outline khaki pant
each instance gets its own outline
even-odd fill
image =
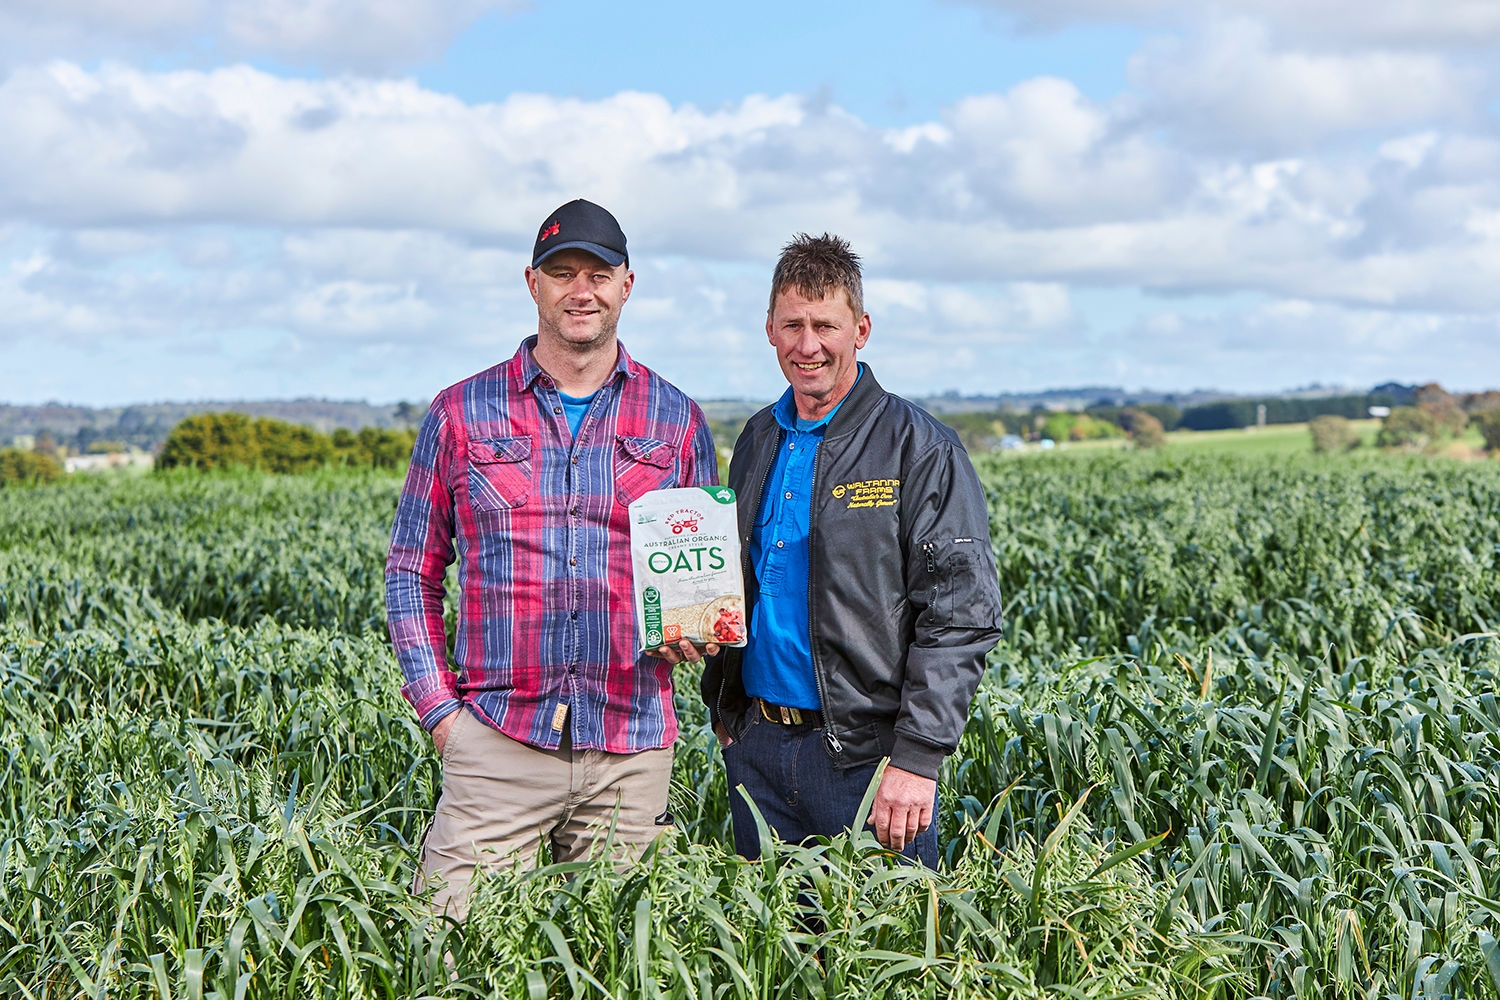
[[[442,790],[431,825],[424,838],[414,891],[433,885],[432,908],[462,921],[468,915],[470,884],[479,866],[494,867],[506,864],[534,865],[543,839],[549,843],[553,862],[586,858],[596,837],[614,825],[613,857],[621,861],[633,860],[669,822],[667,799],[673,756],[671,747],[628,754],[572,749],[564,731],[564,744],[557,750],[537,749],[501,734],[462,708],[449,733],[444,749]]]

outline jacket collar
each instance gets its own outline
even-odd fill
[[[776,421],[784,430],[795,430],[799,428],[799,417],[796,407],[796,397],[793,389],[789,386],[780,398],[772,407],[772,413]],[[829,425],[847,402],[852,392],[853,386],[851,391],[827,414],[812,423],[804,429],[811,431],[818,431]],[[863,368],[857,373],[856,384],[863,378]]]
[[[879,384],[869,366],[860,361],[860,376],[827,426],[824,439],[838,438],[853,432],[884,399],[887,393]]]

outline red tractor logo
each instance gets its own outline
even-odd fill
[[[672,529],[673,535],[679,535],[686,531],[690,533],[698,533],[702,513],[693,510],[683,509],[675,512],[667,517],[665,521]]]

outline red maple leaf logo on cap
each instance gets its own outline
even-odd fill
[[[541,234],[540,241],[544,241],[548,238],[560,232],[560,223],[554,220]]]

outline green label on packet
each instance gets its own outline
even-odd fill
[[[660,593],[655,587],[646,587],[642,594],[645,630],[645,645],[648,649],[662,645],[664,641],[662,627],[662,615]]]

